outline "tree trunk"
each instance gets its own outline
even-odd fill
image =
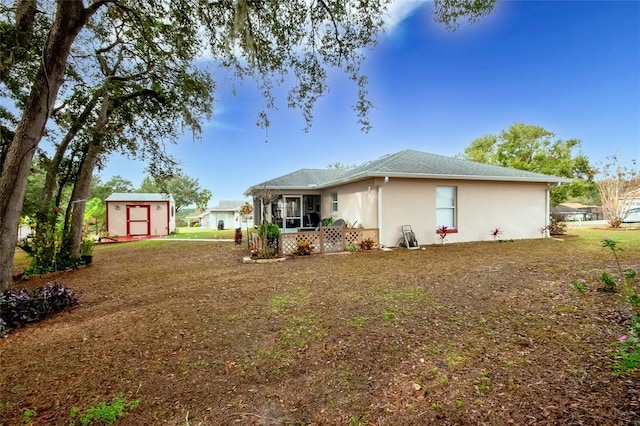
[[[87,198],[90,191],[90,185],[94,170],[98,157],[102,150],[101,135],[96,135],[93,142],[89,146],[86,156],[83,160],[79,174],[73,190],[70,203],[71,213],[71,221],[68,233],[65,235],[65,239],[62,250],[68,250],[72,260],[80,257],[80,252],[84,223],[84,216]]]
[[[82,0],[57,1],[57,8],[54,21],[43,51],[43,62],[35,78],[19,124],[9,148],[0,173],[0,292],[9,289],[12,283],[12,270],[17,238],[17,230],[28,177],[34,153],[42,137],[49,114],[54,106],[59,89],[64,79],[66,65],[71,46],[80,30],[85,24],[90,15],[86,12]]]
[[[65,241],[63,244],[63,250],[69,250],[71,259],[76,259],[80,257],[80,252],[84,222],[84,216],[86,203],[90,190],[90,186],[94,169],[98,158],[103,149],[104,131],[106,130],[109,119],[109,111],[110,103],[108,93],[105,94],[102,100],[100,113],[94,129],[94,135],[81,164],[77,179],[74,186],[70,203],[72,210],[71,225],[69,231],[65,236]]]

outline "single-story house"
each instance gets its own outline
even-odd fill
[[[561,216],[563,221],[580,221],[599,220],[603,219],[603,215],[602,208],[598,206],[589,206],[578,203],[562,203],[551,208],[551,213]]]
[[[217,206],[206,210],[196,215],[186,217],[189,227],[193,223],[199,223],[201,227],[219,228],[221,224],[223,229],[232,229],[249,227],[253,227],[254,223],[253,218],[253,214],[249,215],[245,220],[239,213],[240,209],[246,201],[228,200],[221,200]]]
[[[624,195],[623,200],[627,210],[640,207],[640,188],[633,190]]]
[[[175,202],[172,194],[148,193],[113,193],[106,200],[106,222],[107,230],[110,236],[162,236],[167,235],[175,231]]]
[[[302,169],[252,186],[244,193],[254,198],[254,217],[262,217],[262,200],[266,201],[266,218],[278,225],[283,232],[295,232],[310,227],[316,227],[326,218],[341,219],[351,227],[378,228],[379,244],[389,247],[396,246],[403,238],[403,226],[410,226],[419,244],[432,244],[441,241],[436,231],[443,226],[448,227],[447,242],[460,242],[490,240],[494,238],[492,231],[499,227],[501,238],[508,239],[539,238],[547,234],[542,230],[549,224],[550,205],[549,190],[569,179],[453,158],[412,150],[403,150],[346,170]]]

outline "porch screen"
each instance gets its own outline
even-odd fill
[[[449,228],[455,229],[457,225],[456,222],[456,187],[448,187],[440,186],[436,188],[436,227],[445,226]]]

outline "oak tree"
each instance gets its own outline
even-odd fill
[[[497,135],[486,135],[476,139],[465,149],[461,157],[467,160],[573,179],[571,184],[558,187],[551,190],[551,200],[554,205],[567,200],[571,196],[578,197],[584,194],[594,187],[593,178],[595,172],[587,157],[580,153],[574,155],[574,150],[580,146],[580,141],[576,139],[563,140],[555,138],[555,134],[539,126],[526,124],[520,122],[512,125],[506,130]]]

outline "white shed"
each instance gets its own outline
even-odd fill
[[[106,218],[107,230],[111,236],[162,236],[167,235],[175,231],[175,202],[172,194],[148,193],[113,193],[106,200]]]
[[[241,217],[239,213],[240,209],[245,202],[236,200],[221,200],[217,206],[206,210],[197,215],[185,217],[190,227],[191,223],[198,222],[202,227],[219,228],[219,224],[224,229],[230,229],[250,227],[254,226],[253,214],[246,219]]]

